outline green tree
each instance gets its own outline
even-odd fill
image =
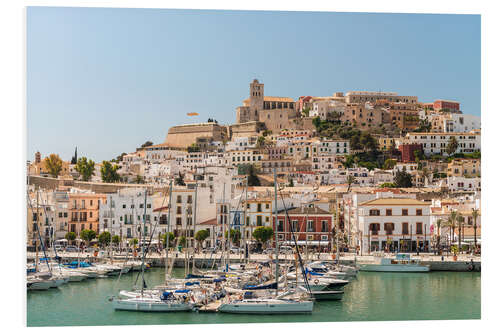
[[[350,175],[347,176],[347,181],[348,187],[347,192],[350,192],[351,187],[354,182],[355,184],[355,180],[356,181],[354,176]]]
[[[103,182],[108,183],[112,183],[119,182],[120,178],[120,177],[117,172],[118,168],[119,170],[119,165],[114,165],[108,161],[103,161],[101,168],[101,177]]]
[[[200,150],[200,147],[195,143],[194,143],[189,146],[188,147],[187,149],[188,153],[197,152],[201,151]]]
[[[175,237],[173,233],[172,232],[168,232],[168,233],[162,234],[162,243],[164,247],[166,247],[167,239],[167,234],[168,234],[169,242],[169,246],[167,247],[171,248],[174,247],[175,243]]]
[[[395,188],[396,186],[396,184],[394,183],[387,182],[382,184],[381,183],[380,188]]]
[[[96,238],[96,232],[93,230],[85,229],[81,231],[80,235],[81,239],[85,241],[87,244],[87,246],[89,246],[91,241],[95,238]]]
[[[141,149],[142,148],[148,147],[153,145],[153,142],[151,141],[146,141],[145,143],[141,145]]]
[[[184,181],[184,177],[183,174],[179,173],[181,172],[179,170],[178,176],[179,177],[175,178],[175,185],[181,186],[185,186],[186,185]]]
[[[319,132],[321,124],[321,120],[320,117],[315,117],[312,119],[312,123],[315,127],[318,132]]]
[[[88,161],[86,157],[82,157],[80,158],[79,158],[75,167],[76,171],[80,174],[83,181],[87,181],[91,179],[91,178],[94,174],[95,168],[95,162],[90,159]]]
[[[396,164],[397,164],[397,160],[393,159],[386,159],[383,166],[384,169],[389,170],[393,169]]]
[[[446,149],[446,153],[449,155],[453,155],[456,151],[458,148],[458,142],[455,136],[451,136],[448,142]]]
[[[198,243],[201,248],[203,242],[209,237],[209,231],[205,229],[203,229],[198,231],[197,231],[195,235],[195,239]]]
[[[459,250],[461,253],[462,249],[462,239],[463,235],[462,234],[463,228],[463,224],[465,220],[463,216],[459,213],[457,214],[457,218],[459,233],[459,237],[458,241],[459,245]]]
[[[137,175],[134,181],[137,184],[144,184],[145,182],[143,177],[139,175]]]
[[[65,239],[72,243],[76,238],[76,233],[74,232],[67,232],[65,235]]]
[[[261,148],[265,146],[266,142],[266,140],[264,136],[259,136],[256,143],[256,148]]]
[[[272,134],[272,131],[270,130],[264,130],[262,134],[262,136],[266,137]]]
[[[240,231],[235,229],[231,229],[230,234],[230,239],[232,243],[239,244],[239,242],[241,238],[241,233]],[[228,239],[228,232],[226,229],[225,234],[225,238]]]
[[[114,235],[111,240],[112,244],[116,245],[120,244],[121,240],[120,236],[116,235]]]
[[[107,231],[105,231],[98,235],[98,241],[101,246],[107,246],[110,244],[111,240],[111,234]]]
[[[133,246],[135,249],[138,243],[138,239],[136,238],[134,238],[129,241],[129,245]]]
[[[398,188],[408,188],[412,187],[412,178],[411,174],[408,173],[404,167],[403,166],[403,170],[399,171],[400,170],[397,170],[394,178],[394,182]]]
[[[187,240],[185,236],[181,236],[179,240],[179,245],[183,247],[183,249],[186,245],[187,244]]]
[[[273,228],[269,227],[260,226],[255,229],[252,234],[253,238],[263,245],[273,237],[274,233]]]
[[[50,154],[49,156],[44,159],[44,165],[47,170],[52,177],[57,178],[62,170],[62,165],[63,163],[59,155],[55,154]]]

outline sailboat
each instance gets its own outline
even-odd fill
[[[183,293],[176,293],[169,291],[158,292],[152,291],[145,291],[144,270],[145,262],[145,255],[144,246],[142,246],[141,276],[142,280],[140,294],[131,293],[127,296],[120,292],[120,297],[112,297],[111,300],[114,310],[140,311],[145,312],[170,312],[191,311],[194,307],[188,289]],[[170,214],[172,187],[172,180],[170,186],[169,217],[167,223],[167,229],[170,224]],[[144,207],[144,216],[146,216],[147,198],[147,189],[145,190]],[[166,263],[168,263],[168,234],[167,232]],[[145,217],[143,220],[143,226],[145,226]],[[168,265],[165,269],[168,275]],[[142,243],[142,232],[141,235],[141,245]]]
[[[314,302],[308,298],[301,295],[296,299],[284,298],[290,294],[288,292],[278,296],[279,274],[278,242],[277,227],[277,180],[276,169],[274,169],[275,203],[275,250],[276,259],[275,263],[276,293],[275,297],[261,298],[245,298],[234,300],[230,300],[226,303],[222,303],[218,308],[219,312],[242,314],[284,314],[307,313],[312,313]]]

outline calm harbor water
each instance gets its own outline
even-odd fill
[[[313,314],[303,315],[244,315],[213,313],[142,313],[119,311],[114,311],[107,297],[118,294],[120,289],[130,289],[137,273],[123,275],[120,280],[116,277],[90,280],[78,283],[70,283],[49,291],[27,291],[27,326],[57,326],[179,324],[299,322],[358,321],[372,321],[462,319],[480,319],[481,286],[479,273],[433,272],[424,274],[360,272],[358,278],[345,287],[345,293],[343,301],[315,302]],[[146,273],[146,280],[149,287],[163,283],[163,268],[155,268]],[[183,274],[183,269],[173,272],[179,276]]]

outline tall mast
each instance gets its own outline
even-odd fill
[[[277,227],[278,223],[277,204],[277,179],[276,168],[274,168],[274,183],[275,205],[274,209],[275,213],[275,232],[274,230],[275,236],[275,248],[276,264],[275,262],[276,268],[276,273],[275,271],[276,279],[276,297],[278,294],[278,290],[279,270],[279,264],[278,257],[279,253],[278,240]]]
[[[222,236],[222,248],[223,266],[225,270],[226,268],[226,259],[225,252],[226,248],[225,235],[225,225],[224,220],[225,216],[224,211],[225,213],[225,183],[224,181],[223,188],[223,198],[221,208]]]
[[[168,213],[167,220],[167,225],[166,244],[166,248],[165,269],[165,284],[169,276],[169,262],[168,258],[169,250],[169,238],[170,228],[171,208],[172,196],[173,180],[170,180],[169,193]]]
[[[244,234],[243,236],[245,240],[245,253],[247,261],[247,264],[249,261],[249,256],[250,258],[248,246],[249,248],[248,241],[246,235],[247,231],[248,233],[246,222],[247,205],[248,195],[247,197],[248,189],[248,176],[247,174],[246,182],[245,195],[244,214],[243,218]]]
[[[196,245],[195,240],[195,232],[197,213],[196,215],[197,207],[197,180],[195,180],[195,188],[194,203],[194,207],[192,225],[192,231],[193,231],[192,235],[193,255],[192,254],[193,259],[192,266],[192,270],[194,270],[194,262],[195,252],[194,250]]]
[[[37,229],[39,228],[38,219],[39,221],[39,204],[38,195],[38,191],[37,189],[36,196],[37,194],[36,201],[37,208],[36,211],[36,220],[35,224]],[[35,271],[38,271],[38,248],[37,237],[35,237],[36,258],[35,261]]]
[[[147,188],[145,189],[144,202],[144,211],[143,222],[143,226],[141,234],[141,251],[142,255],[141,272],[142,279],[141,290],[141,296],[143,296],[144,286],[144,256],[144,246],[143,241],[144,237],[143,237],[145,230],[146,222],[145,224],[146,216],[147,194]]]

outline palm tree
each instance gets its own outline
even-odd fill
[[[459,230],[459,240],[458,238],[459,244],[459,252],[460,254],[462,250],[461,243],[463,235],[463,229],[462,231],[463,226],[464,218],[459,212],[457,215],[458,226]]]
[[[440,218],[439,218],[436,223],[438,231],[437,242],[437,246],[439,251],[440,245],[440,229],[443,222],[444,221]]]
[[[456,211],[452,211],[449,216],[447,222],[447,226],[449,227],[450,233],[450,250],[451,248],[451,247],[453,239],[455,232],[457,217],[457,213]]]
[[[354,181],[355,183],[355,179],[354,176],[350,175],[347,178],[348,187],[347,192],[350,192],[351,186]]]
[[[474,234],[474,247],[476,250],[477,246],[477,219],[479,215],[479,211],[477,209],[473,208],[472,211],[473,224]]]

